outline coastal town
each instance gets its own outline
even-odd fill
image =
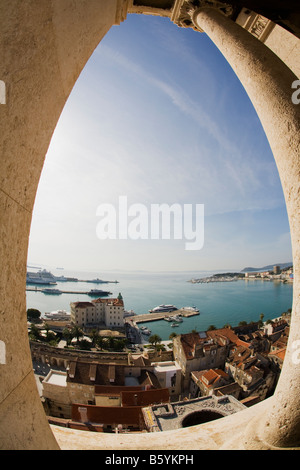
[[[242,271],[237,273],[232,272],[213,274],[215,275],[199,278],[191,278],[188,282],[195,284],[199,283],[222,282],[230,282],[237,281],[243,279],[246,281],[251,280],[277,281],[286,283],[287,282],[293,282],[293,265],[283,267],[282,269],[280,265],[275,265],[271,268],[267,269],[261,269],[257,270],[252,268],[246,268]]]
[[[175,328],[168,341],[162,341],[158,335],[145,334],[141,325],[133,311],[126,311],[123,297],[121,293],[115,298],[97,298],[87,302],[71,302],[70,313],[58,311],[41,318],[38,312],[31,309],[27,310],[30,346],[33,366],[41,401],[50,424],[85,431],[122,433],[133,432],[159,432],[202,423],[238,412],[259,402],[272,395],[280,374],[288,341],[291,309],[275,319],[264,321],[262,313],[256,322],[242,322],[237,326],[211,327],[206,331],[194,331],[184,334],[176,334]],[[200,313],[192,309],[162,313],[167,317],[171,316],[179,321],[184,314],[195,315]]]

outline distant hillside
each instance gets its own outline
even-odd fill
[[[265,271],[272,270],[275,265],[278,266],[280,266],[281,269],[284,268],[291,266],[293,266],[293,262],[289,262],[287,263],[281,263],[269,265],[262,267],[258,268],[252,267],[245,267],[241,272],[261,271]]]

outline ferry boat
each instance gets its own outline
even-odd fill
[[[41,292],[43,292],[45,294],[59,295],[63,292],[58,289],[44,288],[46,289],[42,289]]]
[[[149,313],[154,313],[167,312],[171,312],[179,309],[173,305],[166,305],[162,304],[150,310],[149,309]]]
[[[104,283],[108,283],[108,281],[105,281],[101,279],[97,278],[96,279],[88,280],[87,280],[84,282],[91,283],[101,284]]]
[[[90,290],[87,294],[87,295],[92,296],[105,297],[112,294],[111,292],[95,289]]]

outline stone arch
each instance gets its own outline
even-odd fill
[[[0,62],[0,78],[5,84],[5,98],[0,107],[1,130],[0,135],[1,150],[0,169],[0,259],[5,260],[0,275],[1,299],[0,340],[5,346],[5,364],[0,363],[1,384],[0,393],[0,443],[2,449],[56,449],[79,442],[101,449],[107,443],[117,449],[170,448],[189,448],[191,439],[188,430],[180,430],[165,436],[163,444],[160,436],[113,436],[102,436],[88,439],[79,431],[64,430],[49,426],[37,392],[32,366],[27,334],[25,290],[27,251],[33,205],[45,155],[60,114],[76,80],[93,51],[111,26],[126,18],[129,0],[42,0],[35,2],[31,0],[3,0],[0,6],[1,55],[5,59]],[[292,236],[294,271],[294,294],[293,317],[289,346],[282,376],[276,390],[275,397],[238,414],[216,421],[215,435],[235,429],[234,442],[223,442],[223,447],[247,445],[252,448],[299,445],[299,399],[294,391],[299,383],[299,365],[292,362],[294,352],[293,347],[300,334],[299,271],[300,262],[299,221],[299,109],[291,101],[290,86],[295,76],[282,64],[265,50],[263,66],[269,64],[268,70],[261,68],[264,85],[251,90],[251,98],[257,105],[257,112],[262,121],[274,152],[285,194]],[[250,38],[245,36],[241,39],[232,21],[209,9],[196,10],[201,2],[177,0],[165,15],[171,17],[176,9],[186,2],[189,24],[208,32],[223,53],[223,47],[231,64],[232,61],[240,73],[240,54],[251,50],[246,69],[255,73],[260,46],[250,44]],[[197,436],[193,434],[195,448],[216,448],[213,426],[199,425]],[[244,424],[248,419],[249,425],[246,435],[252,437],[244,439]],[[163,14],[147,7],[145,13]],[[249,85],[247,76],[239,79]]]

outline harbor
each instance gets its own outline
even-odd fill
[[[111,292],[93,289],[89,291],[70,291],[62,290],[47,288],[40,288],[34,287],[36,288],[30,288],[26,287],[26,291],[35,292],[41,292],[45,294],[51,295],[70,294],[82,294],[92,296],[97,296],[101,297],[102,296],[108,296],[112,294]]]
[[[181,308],[174,311],[168,312],[161,312],[141,314],[132,316],[128,316],[125,321],[132,321],[137,324],[139,323],[157,321],[163,320],[169,318],[171,321],[172,317],[176,317],[174,316],[183,317],[189,317],[197,315],[201,314],[200,313],[200,312],[196,310],[190,310],[185,308]]]

